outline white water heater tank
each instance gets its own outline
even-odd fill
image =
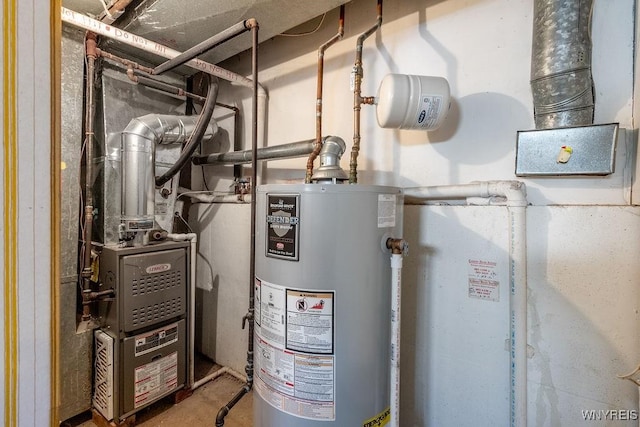
[[[403,196],[401,190],[394,187],[336,184],[261,185],[257,190],[257,229],[256,233],[254,427],[336,427],[385,425],[389,419],[389,401],[391,286],[390,253],[385,244],[388,237],[402,237]]]
[[[376,113],[379,126],[386,128],[433,130],[439,127],[443,122],[448,112],[450,105],[450,89],[447,80],[441,77],[395,74],[389,74],[381,82],[376,99]]]

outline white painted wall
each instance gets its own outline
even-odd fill
[[[640,361],[638,235],[640,231],[637,208],[627,208],[635,163],[635,135],[623,132],[619,141],[615,174],[605,178],[554,178],[525,180],[532,205],[528,212],[529,288],[529,340],[533,354],[529,362],[529,425],[583,425],[581,409],[638,409],[637,389],[614,376],[632,370]],[[447,125],[432,133],[378,129],[372,106],[363,106],[360,182],[406,186],[454,184],[478,180],[513,179],[516,131],[534,128],[529,81],[533,0],[390,0],[385,2],[383,30],[365,42],[363,95],[375,95],[379,81],[389,72],[446,76],[454,97]],[[406,308],[403,312],[402,426],[488,426],[509,424],[508,354],[503,345],[507,335],[507,241],[505,208],[452,206],[448,207],[408,207],[405,216],[405,236],[413,246],[405,267]],[[273,39],[260,45],[260,80],[269,93],[268,145],[275,145],[315,137],[316,48],[336,32],[337,10],[329,13],[321,30],[311,36]],[[623,128],[633,127],[634,0],[595,0],[593,31],[597,123],[619,122]],[[218,320],[207,324],[216,340],[213,357],[240,370],[244,365],[245,351],[240,344],[240,320],[247,307],[247,255],[241,253],[231,262],[224,250],[201,244],[201,253],[219,272],[216,307],[202,307]],[[375,17],[375,0],[356,0],[347,6],[345,39],[327,51],[325,67],[324,133],[342,136],[350,147],[352,131],[352,95],[349,91],[349,73],[354,59],[355,37],[371,25]],[[207,220],[201,241],[224,245],[229,238],[247,239],[249,226],[248,206],[222,206],[212,210],[200,204],[191,213]],[[498,263],[501,291],[499,303],[468,298],[468,259],[481,256]],[[265,176],[267,182],[302,180],[305,160],[271,162]],[[245,135],[250,126],[250,98],[246,89],[226,87],[221,90],[221,101],[243,106]],[[209,187],[225,192],[229,185],[229,169],[209,166],[206,170]],[[249,75],[249,57],[245,53],[225,62],[224,67]],[[209,275],[200,262],[199,278]],[[637,425],[617,421],[614,425]]]

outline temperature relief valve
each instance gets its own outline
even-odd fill
[[[569,146],[562,146],[559,153],[557,157],[557,163],[567,163],[569,160],[573,151],[573,149]]]

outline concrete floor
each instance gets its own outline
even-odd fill
[[[136,414],[136,426],[146,427],[165,426],[169,427],[178,426],[198,427],[203,426],[214,426],[218,411],[240,390],[243,383],[235,377],[225,374],[197,388],[190,397],[177,404],[168,398],[159,401],[142,410]],[[233,408],[225,418],[225,427],[249,427],[253,425],[253,415],[252,410],[253,390],[246,395]],[[86,413],[61,423],[61,427],[97,427],[91,420],[91,413]],[[204,377],[206,373],[215,371],[220,366],[211,364],[203,366],[202,359],[196,361],[196,379]]]

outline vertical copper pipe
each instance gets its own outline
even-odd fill
[[[318,48],[317,81],[316,116],[316,138],[314,150],[308,158],[306,172],[305,183],[310,183],[313,172],[313,168],[314,162],[321,150],[323,144],[322,133],[322,113],[323,91],[323,80],[324,54],[327,49],[342,38],[344,34],[344,21],[345,5],[340,6],[339,24],[338,33]]]
[[[94,116],[95,107],[94,103],[95,89],[94,85],[95,75],[95,61],[97,57],[96,47],[97,45],[97,37],[95,33],[87,32],[85,40],[85,45],[87,62],[86,81],[85,108],[85,197],[84,220],[84,234],[83,236],[84,256],[82,260],[82,270],[81,274],[83,286],[83,292],[82,296],[83,302],[83,309],[82,320],[90,320],[90,310],[88,293],[90,293],[91,261],[93,218],[93,162]]]
[[[350,165],[349,184],[357,183],[357,158],[359,153],[361,136],[360,135],[360,116],[361,104],[366,103],[372,103],[370,98],[363,98],[361,95],[361,85],[363,77],[362,54],[364,40],[374,33],[382,25],[382,0],[377,0],[377,17],[376,24],[360,35],[357,40],[356,51],[356,57],[353,70],[354,76],[354,127],[353,144],[350,159]]]

